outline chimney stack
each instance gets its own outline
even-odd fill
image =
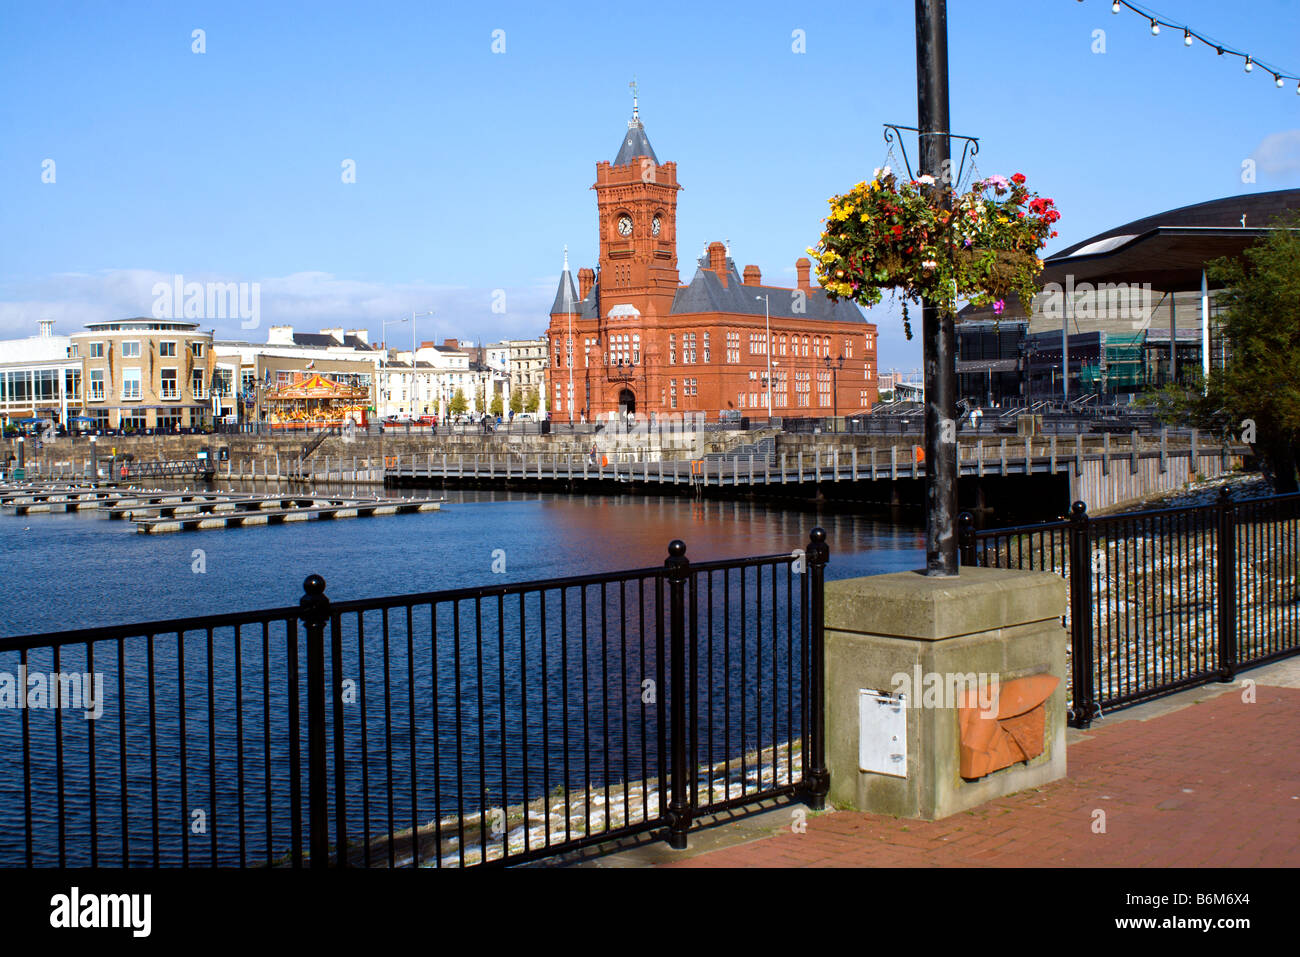
[[[585,300],[595,283],[595,274],[593,269],[584,267],[580,269],[578,273],[579,291],[579,300]]]
[[[709,260],[709,269],[717,275],[725,287],[728,283],[726,264],[726,248],[723,243],[715,241],[709,244],[707,249]]]
[[[354,337],[364,344],[369,345],[368,330],[362,329],[356,329],[352,330],[347,330],[345,335]]]
[[[743,284],[749,286],[761,286],[761,270],[755,265],[748,265],[744,267],[743,276]]]
[[[811,264],[810,260],[805,257],[801,257],[795,262],[797,273],[797,287],[805,291],[810,291],[810,270]]]
[[[444,339],[443,348],[449,349],[457,352],[460,348],[458,339],[451,339]]]

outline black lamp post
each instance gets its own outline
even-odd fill
[[[953,314],[939,303],[922,301],[922,320],[925,374],[926,575],[940,578],[958,575],[957,508],[957,477],[955,333]],[[946,0],[915,0],[920,175],[933,175],[932,197],[946,208],[955,185],[951,167],[948,90]]]
[[[838,403],[837,372],[843,368],[845,357],[841,354],[833,360],[828,354],[824,358],[826,368],[832,372],[833,417],[832,432],[838,432]]]

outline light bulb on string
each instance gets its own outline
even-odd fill
[[[1185,46],[1191,46],[1193,42],[1192,36],[1190,32],[1185,30],[1184,43]]]
[[[1247,74],[1253,71],[1254,65],[1251,57],[1247,55],[1245,62],[1244,70]]]
[[[1112,4],[1112,13],[1117,15],[1120,11],[1121,5],[1119,0],[1115,0]]]
[[[1275,85],[1279,88],[1283,87],[1284,82],[1281,76],[1275,74]]]
[[[1160,27],[1158,22],[1154,18],[1151,21],[1151,32],[1153,36],[1158,35],[1160,31]]]

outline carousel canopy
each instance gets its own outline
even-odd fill
[[[365,389],[343,385],[318,374],[313,374],[307,378],[289,385],[268,390],[264,398],[269,401],[317,400],[360,400],[369,398],[369,392]]]

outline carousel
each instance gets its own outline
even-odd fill
[[[294,383],[266,390],[264,397],[267,420],[272,427],[296,428],[319,428],[344,425],[349,420],[363,427],[367,424],[369,393],[367,389],[343,385],[317,373],[304,377],[295,377]]]

